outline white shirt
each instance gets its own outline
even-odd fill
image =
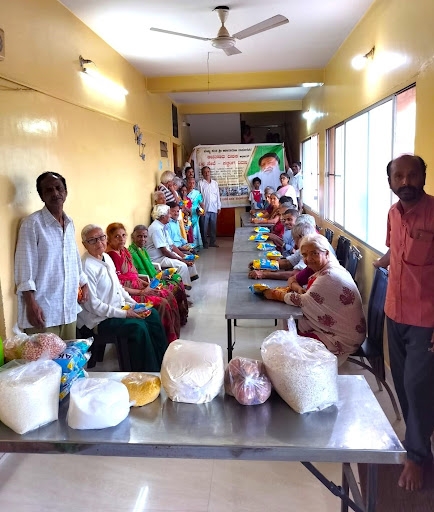
[[[84,324],[90,329],[92,329],[101,322],[109,318],[126,318],[127,311],[120,309],[126,304],[134,305],[136,303],[126,291],[122,287],[119,281],[113,261],[107,253],[103,253],[104,261],[97,259],[86,252],[82,257],[83,269],[88,278],[89,296],[88,301],[83,304],[83,309],[78,315],[77,324],[80,329]]]
[[[45,327],[65,325],[76,321],[78,313],[81,309],[77,301],[78,287],[87,283],[87,276],[83,273],[75,237],[74,225],[71,218],[64,213],[64,229],[45,206],[42,210],[35,212],[24,219],[20,227],[15,256],[15,281],[17,289],[18,303],[18,326],[22,329],[35,327],[28,322],[25,302],[22,292],[33,290],[35,299],[45,315]]]
[[[148,254],[151,260],[154,261],[164,256],[160,248],[167,248],[169,251],[172,245],[167,232],[166,226],[157,219],[152,222],[148,229],[148,237],[146,247]]]
[[[301,173],[300,171],[296,174],[298,175],[293,175],[290,180],[290,184],[294,187],[296,193],[296,197],[299,198],[300,196],[300,192],[303,188],[303,178]]]
[[[203,201],[205,208],[205,212],[210,212],[217,213],[221,208],[221,203],[218,183],[213,179],[209,184],[205,179],[201,179],[198,183],[198,189],[203,197]]]

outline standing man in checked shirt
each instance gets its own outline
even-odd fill
[[[45,172],[38,177],[36,183],[37,191],[45,206],[24,219],[20,227],[15,257],[15,277],[18,299],[18,326],[28,334],[40,332],[53,332],[65,340],[76,338],[76,324],[77,314],[81,309],[77,301],[79,286],[81,287],[81,302],[85,302],[88,298],[87,276],[83,273],[75,238],[74,226],[71,218],[64,213],[63,206],[67,196],[66,180],[58,173]]]
[[[205,214],[199,218],[200,229],[204,248],[213,247],[219,247],[216,243],[216,238],[217,216],[221,210],[221,202],[220,198],[219,187],[216,181],[211,179],[211,172],[209,167],[205,166],[201,170],[203,178],[198,183],[198,188],[203,198],[203,202],[205,207]],[[208,229],[209,229],[210,238],[209,245],[207,241]]]

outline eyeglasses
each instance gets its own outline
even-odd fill
[[[86,240],[86,243],[90,245],[95,245],[98,241],[102,242],[106,240],[107,237],[104,233],[104,235]]]

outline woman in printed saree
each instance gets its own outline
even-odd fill
[[[85,326],[101,335],[110,334],[127,337],[131,366],[133,371],[143,371],[156,372],[160,371],[164,354],[167,348],[167,339],[158,313],[155,309],[151,309],[149,317],[143,318],[135,312],[134,307],[136,303],[132,298],[122,287],[116,275],[116,271],[112,259],[105,253],[106,247],[106,236],[101,227],[91,224],[83,228],[81,235],[83,244],[87,251],[82,257],[83,270],[88,277],[89,299],[82,306],[82,311],[78,314],[77,323],[78,328]],[[123,309],[128,305],[130,309]]]
[[[180,317],[177,302],[173,295],[170,291],[162,289],[161,290],[151,289],[148,282],[139,277],[137,269],[134,266],[131,254],[125,247],[127,235],[123,224],[119,223],[112,223],[106,228],[107,240],[107,252],[113,261],[115,266],[117,275],[121,284],[126,292],[130,294],[136,302],[151,302],[153,306],[159,313],[169,343],[179,338],[180,330]]]
[[[145,247],[148,236],[148,228],[144,225],[136,225],[131,235],[132,243],[128,248],[132,258],[134,266],[140,275],[148,275],[151,280],[157,275],[157,271],[153,265],[151,260]],[[176,273],[169,277],[165,277],[161,282],[162,288],[171,292],[177,301],[180,317],[181,327],[187,323],[189,307],[185,288],[180,275]]]
[[[196,184],[195,178],[191,177],[187,179],[187,187],[188,197],[191,201],[192,205],[191,212],[192,212],[191,219],[192,224],[191,229],[193,236],[193,242],[195,249],[203,248],[203,244],[200,232],[199,224],[200,210],[204,211],[203,199],[201,193],[195,188]]]
[[[317,339],[321,342],[334,354],[338,357],[338,364],[342,364],[364,341],[366,333],[365,318],[360,294],[351,276],[346,269],[339,264],[335,257],[328,249],[329,245],[325,237],[318,234],[313,234],[304,237],[300,243],[300,251],[305,263],[313,273],[309,278],[306,290],[302,289],[296,282],[291,283],[291,288],[267,290],[263,293],[267,299],[282,301],[302,308],[303,316],[298,322],[299,335]]]

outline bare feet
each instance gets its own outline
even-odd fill
[[[402,488],[408,491],[412,491],[421,490],[423,483],[423,467],[410,460],[407,459],[404,465],[404,468],[402,472],[398,481],[398,485]]]

